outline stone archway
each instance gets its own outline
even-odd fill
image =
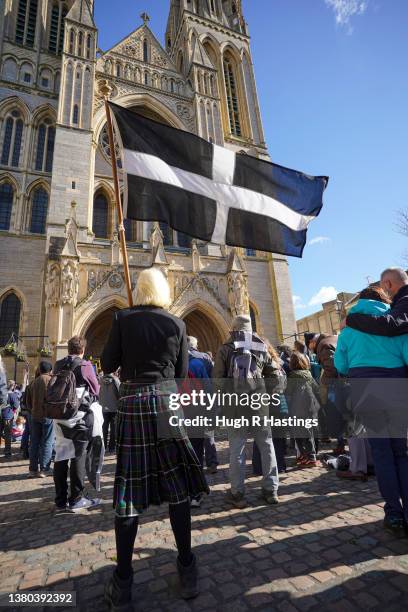
[[[214,358],[219,347],[224,340],[217,326],[207,314],[198,309],[196,309],[189,312],[183,319],[186,325],[188,335],[195,336],[198,340],[198,349],[203,352],[211,352]]]
[[[111,328],[113,317],[118,308],[114,306],[108,308],[98,315],[96,317],[91,323],[85,332],[85,336],[87,343],[86,350],[86,354],[89,358],[91,355],[93,359],[99,359],[101,355]]]

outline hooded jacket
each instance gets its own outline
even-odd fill
[[[366,333],[346,326],[342,331],[339,337],[334,359],[335,366],[341,374],[347,374],[352,368],[385,368],[390,370],[390,374],[394,369],[403,367],[408,364],[408,335],[395,337],[394,338]],[[350,311],[350,315],[356,314],[374,317],[385,317],[391,310],[389,305],[384,303],[373,300],[361,299]]]
[[[323,373],[321,377],[321,381],[323,385],[329,385],[332,380],[338,377],[338,373],[334,364],[334,355],[338,340],[338,336],[328,336],[321,334],[317,340],[315,351],[318,362],[323,369]]]
[[[384,313],[374,316],[361,313],[353,313],[351,309],[347,319],[347,326],[365,333],[391,337],[406,334],[408,333],[408,285],[404,285],[395,295],[391,305],[391,309]]]

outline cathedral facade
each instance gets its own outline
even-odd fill
[[[34,364],[40,354],[58,357],[65,353],[68,339],[75,334],[87,336],[89,356],[99,357],[114,311],[127,305],[121,254],[119,248],[110,152],[102,90],[109,86],[111,100],[171,126],[191,132],[232,150],[268,159],[258,101],[248,32],[240,0],[171,0],[164,46],[159,43],[149,26],[149,15],[143,14],[137,28],[108,51],[99,50],[93,0],[3,0],[0,27],[0,346],[5,346],[14,333],[22,363],[25,357]],[[171,311],[185,320],[189,333],[198,337],[201,349],[214,352],[227,335],[233,315],[248,311],[258,332],[275,344],[296,332],[287,260],[283,256],[200,243],[161,224],[125,221],[132,285],[136,284],[139,271],[152,265],[160,267],[169,279],[173,299]],[[120,152],[118,147],[118,169],[122,187]]]

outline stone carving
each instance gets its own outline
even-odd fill
[[[54,265],[49,270],[47,283],[46,290],[48,305],[51,306],[57,306],[59,302],[60,288],[60,274],[58,266]]]
[[[179,116],[184,120],[190,120],[192,116],[190,108],[182,104],[178,104],[176,108],[178,116]]]
[[[97,285],[97,278],[96,274],[92,269],[88,274],[88,293],[89,293],[95,290]]]
[[[121,274],[117,272],[114,272],[110,277],[108,283],[110,288],[116,290],[120,290],[122,287],[124,283],[123,278]]]
[[[242,314],[247,314],[249,311],[249,299],[247,286],[245,278],[242,274],[238,273],[233,276],[230,276],[228,280],[228,286],[229,290],[230,298],[231,309],[235,315]]]
[[[73,263],[65,261],[63,265],[62,271],[61,290],[61,298],[62,304],[73,304],[75,307],[78,294],[79,286],[79,276],[77,271]]]

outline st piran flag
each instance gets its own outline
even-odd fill
[[[123,148],[123,168],[127,178],[127,187],[124,200],[124,216],[129,219],[166,222],[171,228],[198,239],[220,245],[228,245],[301,257],[305,245],[308,225],[320,213],[323,195],[329,179],[323,176],[314,177],[244,154],[239,154],[184,131],[167,126],[142,116],[133,111],[111,103],[115,126]]]

